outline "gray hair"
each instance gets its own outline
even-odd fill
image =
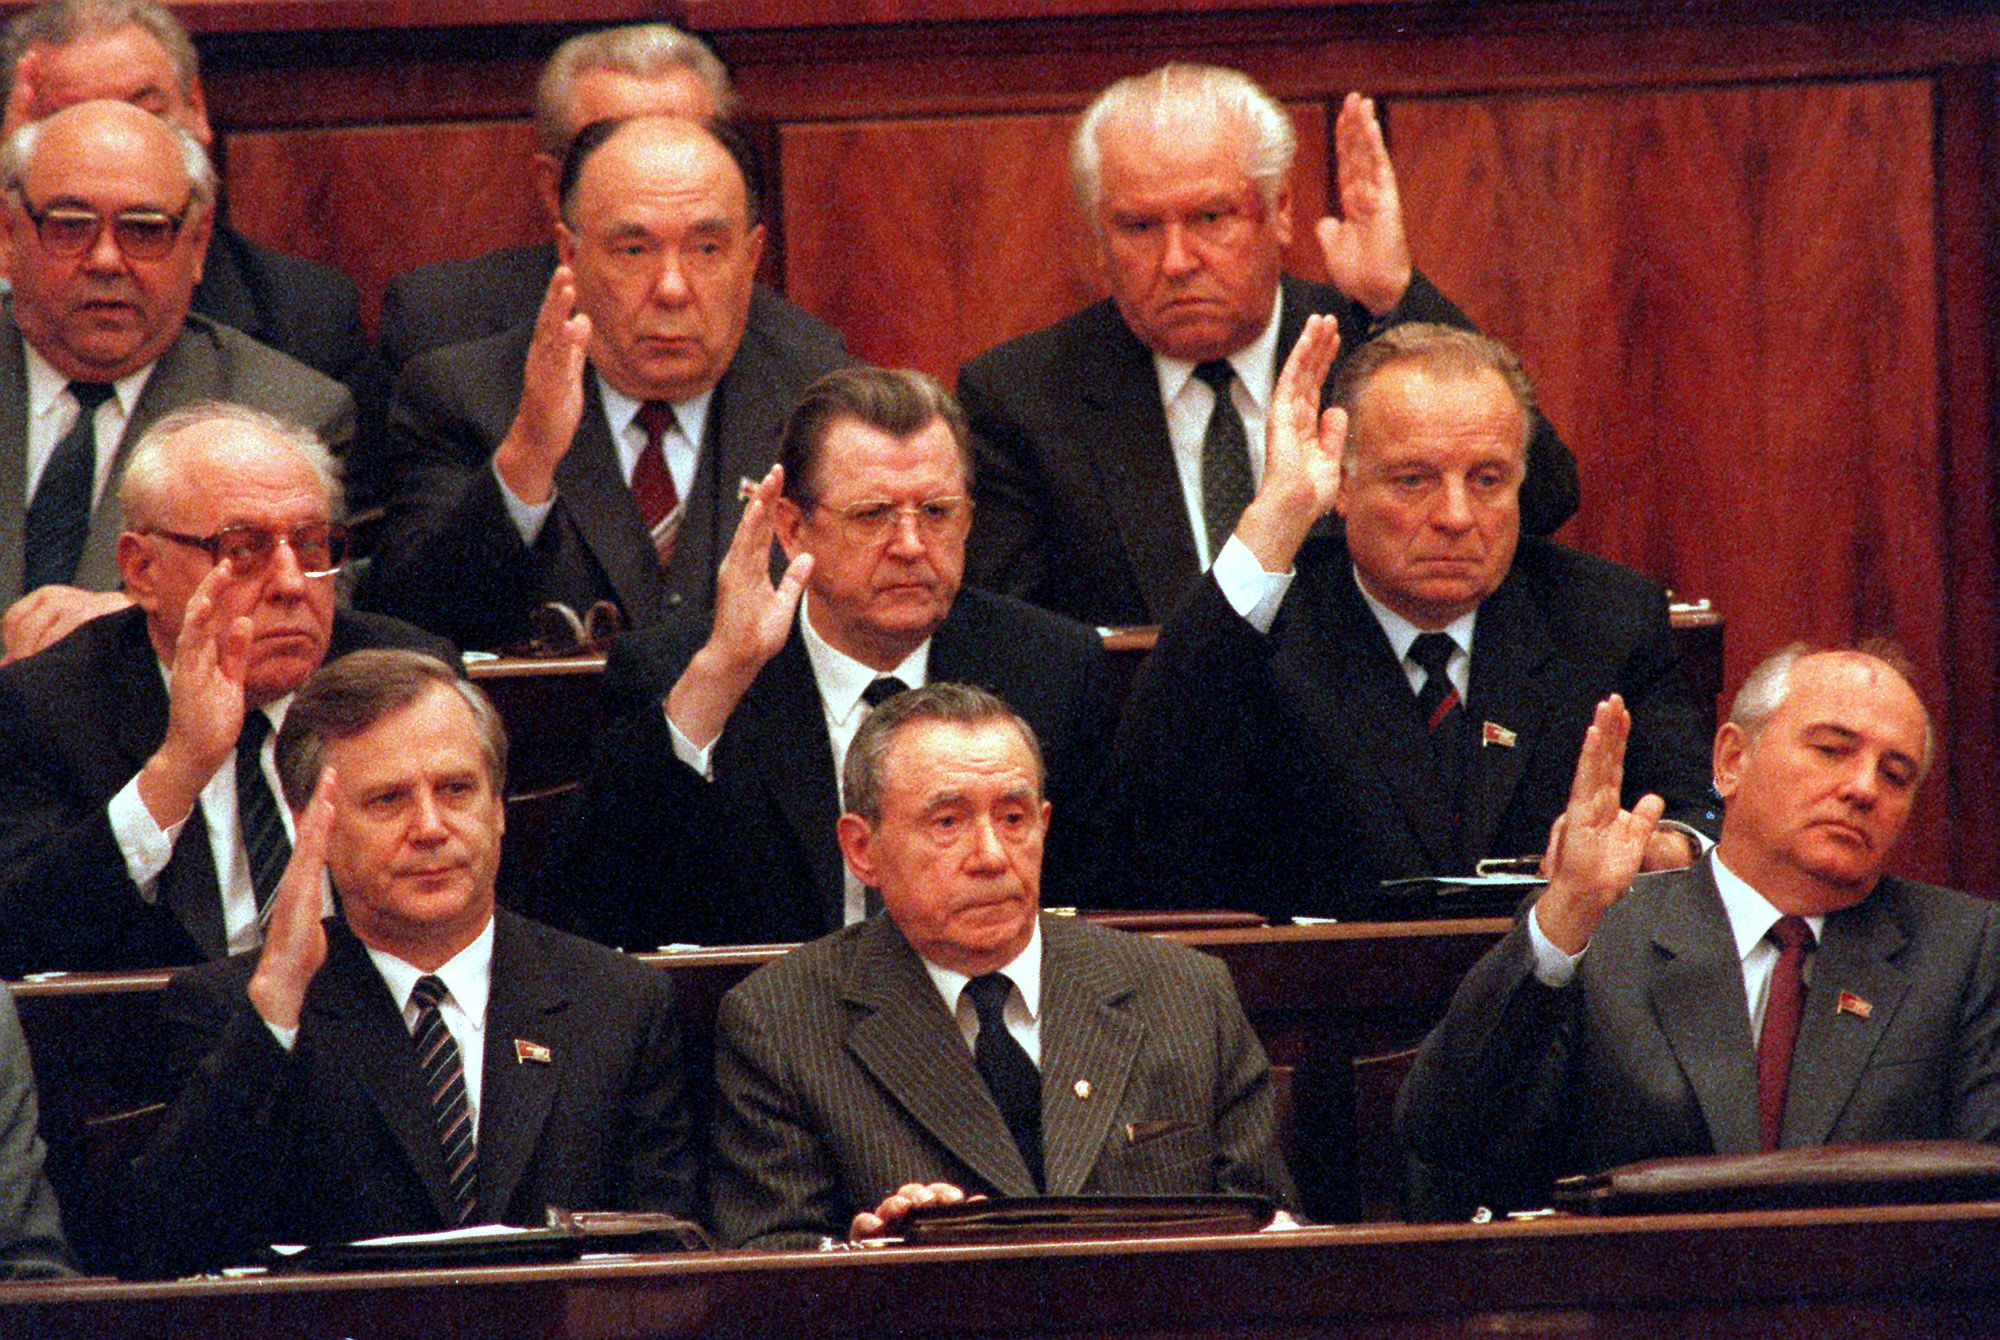
[[[1851,647],[1815,645],[1803,640],[1787,643],[1758,664],[1745,679],[1732,702],[1728,720],[1742,732],[1748,742],[1754,744],[1790,692],[1797,664],[1806,658],[1819,655],[1859,657],[1875,661],[1902,679],[1915,692],[1914,665],[1901,647],[1889,638],[1866,638]],[[1934,726],[1927,706],[1917,694],[1924,721],[1923,755],[1919,762],[1918,782],[1927,774],[1935,754]]]
[[[973,456],[966,414],[952,395],[936,378],[914,370],[862,366],[833,370],[806,387],[780,434],[779,460],[784,469],[784,495],[805,508],[824,494],[819,464],[829,431],[837,422],[851,419],[900,439],[915,434],[939,419],[945,423],[956,445],[968,490],[973,480]]]
[[[1366,342],[1340,363],[1335,373],[1330,403],[1347,411],[1349,423],[1342,465],[1351,471],[1359,435],[1359,406],[1373,378],[1391,364],[1411,362],[1438,376],[1464,380],[1488,371],[1499,375],[1522,413],[1521,447],[1523,462],[1532,436],[1536,404],[1534,388],[1517,356],[1501,341],[1471,330],[1427,322],[1410,322],[1393,326]]]
[[[542,150],[553,158],[562,159],[573,131],[568,122],[575,81],[583,74],[601,68],[641,79],[652,79],[685,69],[699,78],[710,94],[713,116],[726,118],[733,113],[737,100],[727,69],[704,42],[672,25],[660,23],[623,26],[580,34],[564,42],[552,55],[538,83],[535,102],[536,127]]]
[[[296,691],[275,744],[276,762],[285,799],[295,811],[306,806],[322,772],[328,743],[357,736],[386,717],[409,706],[435,688],[448,688],[466,704],[474,719],[489,782],[496,796],[504,793],[508,745],[504,723],[486,695],[445,662],[427,654],[403,649],[368,649],[349,653],[323,665]]]
[[[216,200],[218,181],[205,149],[192,133],[176,122],[161,118],[153,118],[172,138],[191,191],[190,207],[206,210]],[[0,187],[22,192],[49,118],[19,126],[0,148]]]
[[[343,501],[338,464],[316,433],[301,425],[241,404],[211,400],[192,402],[163,416],[148,427],[129,452],[118,489],[118,499],[128,529],[156,523],[164,501],[182,480],[168,447],[171,440],[188,431],[211,426],[233,425],[251,428],[283,443],[303,457],[318,477],[331,511],[338,513]]]
[[[1098,210],[1102,195],[1102,136],[1108,125],[1118,122],[1145,122],[1165,131],[1194,120],[1206,124],[1231,123],[1240,129],[1242,168],[1267,208],[1273,207],[1296,154],[1296,132],[1286,111],[1248,75],[1225,67],[1173,62],[1141,75],[1127,77],[1109,86],[1089,105],[1074,130],[1070,150],[1071,185],[1080,208],[1095,230],[1099,227]]]
[[[872,709],[860,727],[847,753],[842,776],[845,810],[875,823],[881,816],[881,801],[888,782],[886,761],[897,735],[913,722],[934,721],[971,725],[1000,722],[1012,725],[1021,735],[1034,761],[1037,791],[1039,795],[1046,771],[1041,746],[1031,726],[1000,697],[973,685],[950,682],[937,682],[896,695]]]
[[[0,106],[11,94],[20,59],[35,45],[63,48],[81,39],[113,32],[133,24],[155,39],[166,52],[184,91],[191,92],[198,75],[198,54],[184,27],[165,6],[149,0],[49,0],[17,15],[0,35]]]

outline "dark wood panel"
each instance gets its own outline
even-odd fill
[[[1563,537],[1683,590],[1712,596],[1730,618],[1727,678],[1732,688],[1755,662],[1787,640],[1842,641],[1894,633],[1917,659],[1926,700],[1943,701],[1947,562],[1939,407],[1932,86],[1915,80],[1483,99],[1398,101],[1390,116],[1417,261],[1477,319],[1518,347],[1584,470],[1584,510]],[[1921,799],[1900,866],[1942,880],[1953,875],[1944,786]]]
[[[1067,169],[1070,115],[1019,115],[938,119],[813,122],[787,126],[780,131],[789,296],[841,328],[858,356],[876,363],[922,368],[951,382],[962,360],[1014,335],[1047,323],[1103,295],[1090,235],[1071,198]],[[1319,278],[1324,273],[1309,231],[1327,197],[1327,127],[1324,109],[1315,103],[1290,106],[1300,141],[1294,187],[1300,218],[1290,262],[1293,269]]]

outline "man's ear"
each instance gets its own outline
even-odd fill
[[[1281,249],[1290,246],[1293,238],[1293,208],[1294,200],[1290,180],[1288,175],[1280,181],[1269,210],[1269,214],[1273,235]]]
[[[154,612],[157,604],[157,591],[153,578],[153,568],[158,556],[153,538],[128,530],[120,533],[116,540],[115,558],[124,591],[142,608],[150,614]]]
[[[839,846],[847,865],[864,887],[877,887],[876,871],[872,858],[872,827],[868,820],[857,814],[845,813],[838,820],[836,833]]]
[[[774,502],[772,509],[772,521],[775,537],[789,560],[797,557],[806,550],[802,534],[805,517],[805,513],[793,499],[780,495]]]
[[[189,80],[184,91],[190,119],[186,127],[194,136],[204,149],[212,149],[213,135],[205,104],[205,96],[198,76]]]
[[[532,161],[532,174],[535,192],[542,205],[545,217],[552,228],[560,223],[560,209],[559,190],[561,167],[559,160],[549,154],[537,152]]]
[[[1717,732],[1712,749],[1712,781],[1717,794],[1726,800],[1733,796],[1739,786],[1744,764],[1751,747],[1749,739],[1740,726],[1733,722],[1724,722]]]

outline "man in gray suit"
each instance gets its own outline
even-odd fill
[[[234,400],[301,422],[336,447],[354,432],[354,400],[342,386],[238,332],[189,313],[211,225],[216,180],[200,145],[185,129],[123,102],[97,101],[74,105],[9,136],[0,170],[4,183],[10,305],[0,315],[0,598],[10,604],[5,620],[7,651],[14,657],[30,655],[85,620],[130,603],[116,588],[115,548],[123,524],[116,493],[128,443],[171,409],[202,399]]]
[[[775,459],[779,429],[799,390],[845,357],[749,323],[753,278],[765,238],[749,145],[727,125],[651,116],[589,126],[572,144],[561,175],[560,257],[535,320],[490,338],[433,351],[404,370],[392,405],[390,435],[397,484],[365,603],[482,649],[523,637],[531,609],[548,600],[582,608],[609,599],[636,625],[654,624],[685,602],[704,606],[713,596],[715,571],[742,512],[742,482],[761,478]]]
[[[1397,1132],[1413,1158],[1413,1211],[1420,1217],[1460,1216],[1479,1203],[1501,1211],[1546,1204],[1554,1178],[1645,1158],[1913,1138],[2000,1139],[2000,906],[1882,874],[1934,752],[1929,718],[1892,651],[1814,652],[1795,644],[1768,660],[1747,679],[1713,746],[1715,785],[1727,802],[1720,843],[1690,870],[1633,879],[1662,802],[1652,795],[1621,811],[1618,789],[1629,717],[1615,696],[1599,707],[1582,750],[1569,805],[1552,835],[1549,886],[1509,935],[1472,969],[1420,1056],[1399,1101]]]
[[[763,968],[725,995],[719,1012],[711,1225],[730,1246],[792,1248],[892,1232],[911,1207],[968,1195],[1258,1193],[1289,1203],[1292,1189],[1278,1152],[1270,1068],[1220,962],[1180,946],[1039,914],[1042,843],[1049,819],[1038,746],[1030,728],[997,698],[968,686],[937,682],[884,701],[862,724],[847,755],[840,848],[857,877],[880,894],[885,913],[822,938]]]

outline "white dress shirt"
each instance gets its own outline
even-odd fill
[[[367,953],[382,976],[408,1028],[414,1037],[419,1011],[412,997],[417,980],[428,974],[440,978],[449,993],[438,1002],[439,1014],[460,1053],[470,1115],[477,1141],[481,1106],[486,1009],[490,992],[494,926],[491,917],[479,935],[460,952],[430,974],[383,950],[368,946]]]
[[[70,381],[23,339],[28,385],[26,496],[31,501],[56,447],[75,425],[81,407],[68,388]],[[113,383],[113,394],[98,408],[94,422],[96,453],[92,499],[93,509],[104,493],[117,454],[115,450],[155,365],[151,363]]]
[[[1197,364],[1155,352],[1153,357],[1173,455],[1194,540],[1200,569],[1206,569],[1215,556],[1210,551],[1202,505],[1201,464],[1203,438],[1216,401],[1214,390],[1193,375]],[[1278,365],[1277,334],[1281,298],[1274,298],[1270,318],[1256,338],[1227,357],[1236,374],[1231,384],[1232,399],[1243,421],[1253,484],[1261,482],[1264,464],[1263,454],[1265,416],[1274,391]]]
[[[1003,1008],[1003,1018],[1010,1033],[1039,1068],[1040,974],[1042,963],[1042,944],[1037,917],[1028,943],[1014,959],[1000,969],[1011,981],[1012,987]],[[923,964],[952,1016],[968,1049],[974,1049],[980,1026],[975,1005],[964,990],[972,978],[924,959]]]

